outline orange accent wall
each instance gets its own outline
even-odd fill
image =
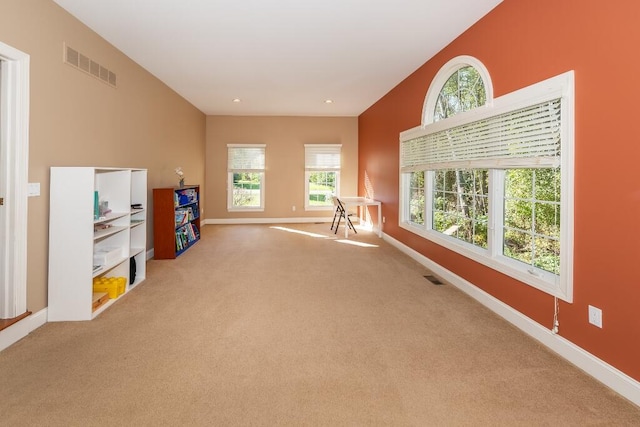
[[[574,303],[560,303],[560,335],[635,379],[640,380],[640,135],[637,115],[640,111],[640,25],[636,22],[640,12],[640,2],[615,0],[611,2],[555,0],[506,0],[394,88],[359,117],[359,192],[364,193],[365,181],[382,202],[386,233],[484,290],[547,328],[552,328],[554,298],[398,227],[399,132],[420,125],[423,102],[431,80],[447,61],[459,55],[471,55],[483,62],[491,75],[495,98],[569,70],[575,70],[576,106],[574,269]],[[599,329],[588,323],[588,304],[603,309],[603,328]]]

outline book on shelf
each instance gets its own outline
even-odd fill
[[[191,242],[197,240],[199,236],[199,234],[196,226],[190,223],[185,227],[185,231],[187,235],[187,237],[190,243]]]
[[[176,207],[190,204],[198,202],[198,192],[193,188],[188,188],[186,189],[178,190],[174,192],[174,203]]]
[[[186,224],[188,222],[192,221],[199,217],[194,213],[194,208],[190,206],[188,207],[180,208],[176,209],[175,214],[175,221],[176,227]],[[199,212],[196,208],[195,213]]]
[[[186,232],[185,232],[183,228],[176,233],[176,248],[179,252],[187,247],[188,247],[188,240]]]
[[[188,214],[185,210],[179,209],[175,211],[175,223],[176,227],[186,224],[188,221]]]
[[[98,220],[100,216],[99,197],[99,193],[98,191],[94,191],[94,220]]]
[[[191,244],[199,239],[199,231],[196,225],[188,223],[176,231],[176,250],[180,251],[186,248]]]

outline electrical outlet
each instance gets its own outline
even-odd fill
[[[296,207],[294,204],[292,207],[292,211],[296,211]]]
[[[596,307],[589,305],[588,309],[589,323],[594,325],[600,328],[602,328],[602,310]]]
[[[383,216],[382,221],[384,223],[386,223],[386,217]]]

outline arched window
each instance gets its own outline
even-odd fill
[[[573,72],[569,72],[503,96],[494,100],[491,81],[485,66],[475,58],[462,56],[449,61],[435,76],[425,98],[421,126],[401,133],[400,138],[401,173],[400,196],[401,201],[400,226],[466,256],[567,301],[572,299],[572,251],[573,203],[571,187],[573,180]]]
[[[423,126],[491,103],[493,99],[493,87],[488,72],[481,62],[470,56],[460,56],[453,59],[444,65],[433,80],[425,98],[422,123]]]
[[[437,97],[433,120],[436,121],[450,117],[458,113],[468,111],[472,109],[485,104],[486,100],[486,93],[484,84],[478,71],[472,66],[466,66],[455,71],[445,83]]]
[[[488,208],[486,201],[488,180],[485,172],[465,171],[459,170],[441,170],[432,177],[436,184],[436,228],[440,231],[458,236],[463,231],[467,233],[466,240],[483,246],[487,244],[486,227],[486,216]],[[461,56],[453,59],[444,65],[433,80],[425,99],[422,122],[424,126],[485,105],[492,97],[492,87],[488,72],[481,62],[471,56]],[[410,213],[409,221],[421,225],[425,225],[425,182],[425,170],[410,172]],[[461,230],[457,223],[464,223],[468,226]],[[469,216],[469,208],[479,214]]]

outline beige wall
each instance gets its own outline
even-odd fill
[[[345,195],[355,195],[357,191],[358,149],[358,125],[356,117],[272,117],[250,116],[207,116],[206,147],[207,186],[204,219],[215,220],[238,218],[261,218],[272,219],[333,216],[331,211],[304,211],[305,194],[304,144],[342,144],[342,166],[340,182],[340,194]],[[227,167],[227,145],[231,143],[255,143],[266,144],[265,199],[265,212],[228,212],[226,203]],[[296,212],[292,211],[292,206],[296,206]]]
[[[0,41],[30,55],[30,119],[29,182],[41,183],[41,196],[28,198],[28,310],[37,311],[47,306],[49,171],[50,166],[93,166],[138,167],[148,169],[149,188],[176,185],[178,180],[172,170],[181,165],[189,183],[204,183],[205,132],[206,116],[50,0],[0,0]],[[63,63],[63,42],[117,73],[118,85],[115,89],[88,75]],[[152,221],[148,221],[149,247],[152,246]],[[149,217],[152,211],[151,191],[149,191]]]

